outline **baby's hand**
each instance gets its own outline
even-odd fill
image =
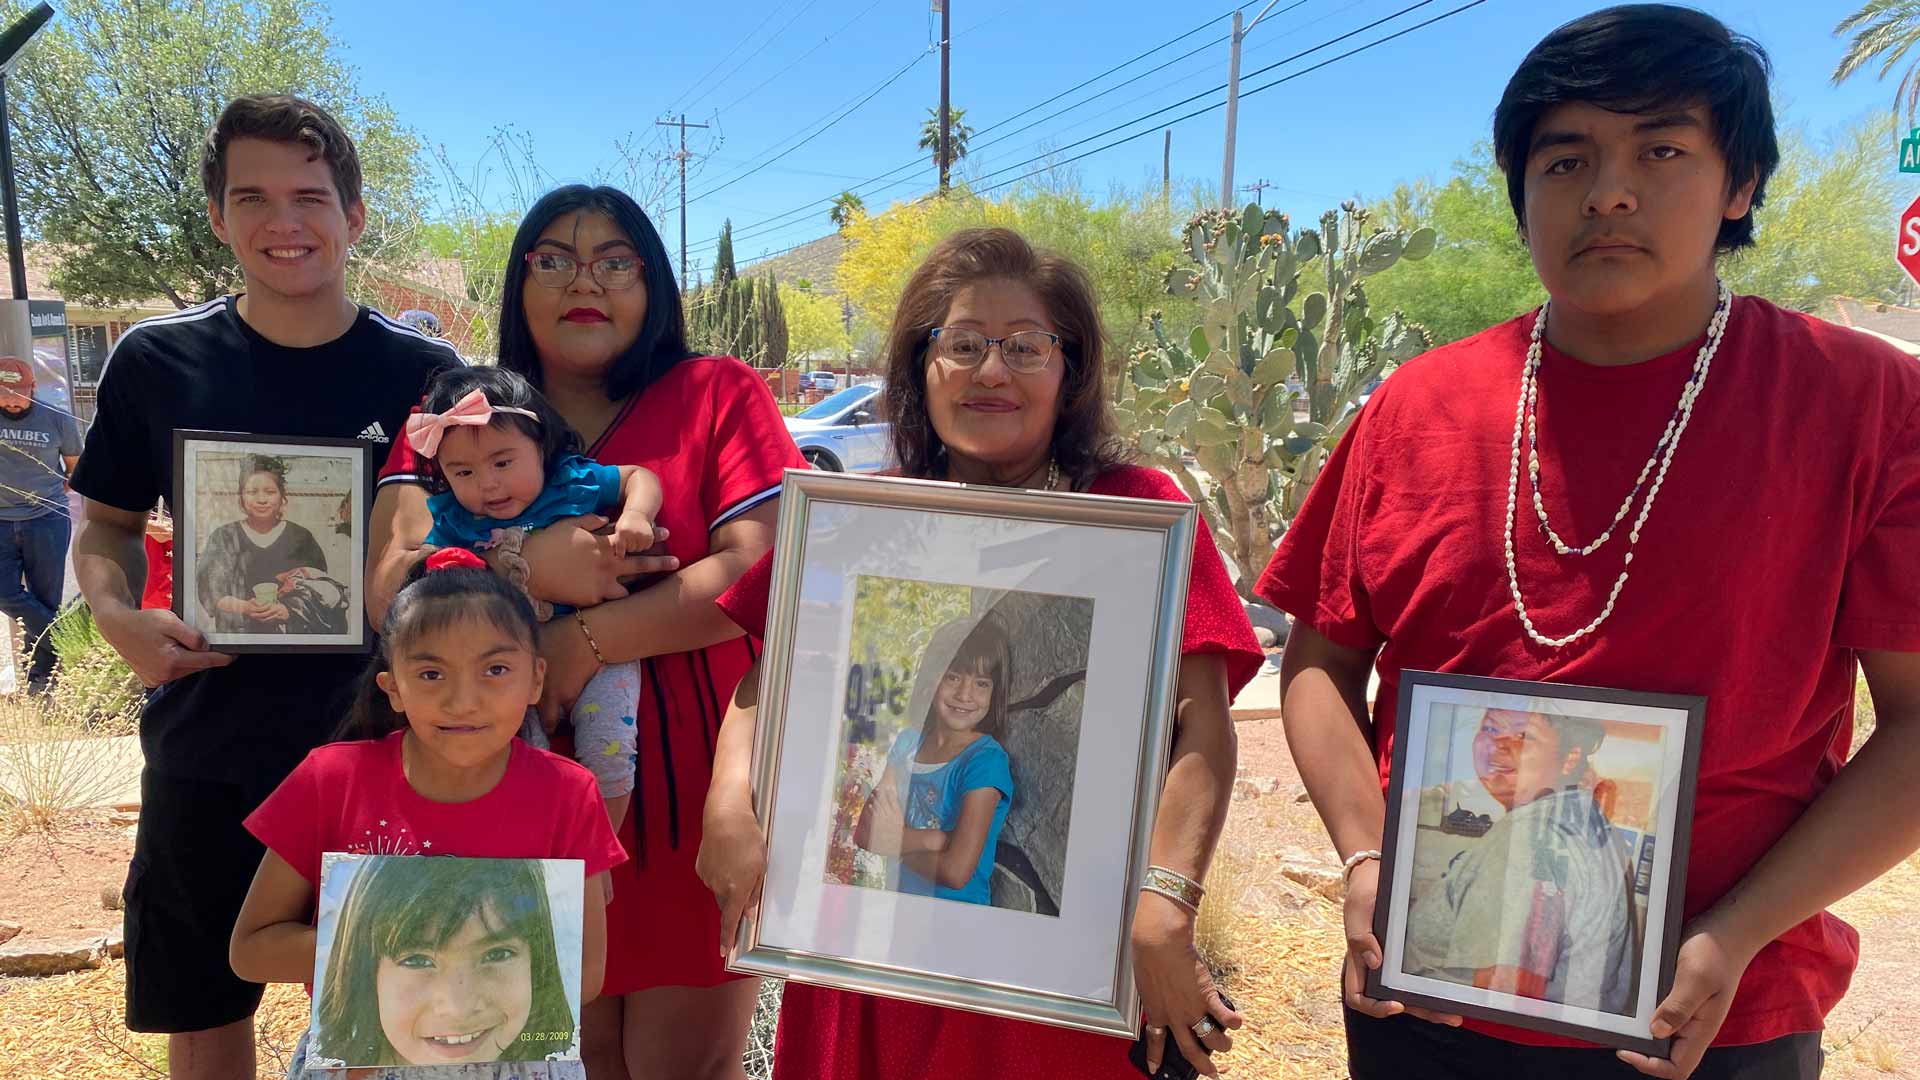
[[[655,544],[655,531],[653,521],[645,514],[629,511],[622,514],[616,522],[614,530],[614,545],[622,556],[637,555],[650,549]]]

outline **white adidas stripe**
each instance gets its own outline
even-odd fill
[[[119,347],[127,338],[140,329],[154,326],[180,324],[196,321],[218,315],[224,310],[227,298],[223,296],[197,306],[179,311],[151,317],[135,323],[125,331],[114,341],[102,366],[100,378],[104,382],[107,369]]]

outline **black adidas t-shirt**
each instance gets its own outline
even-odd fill
[[[110,353],[99,391],[98,410],[71,484],[88,499],[142,513],[171,495],[175,428],[369,440],[369,470],[377,470],[433,374],[461,363],[455,349],[364,307],[346,334],[313,348],[284,348],[261,337],[239,317],[233,296],[142,322],[128,330]],[[159,688],[148,700],[139,726],[147,765],[173,777],[240,782],[252,790],[278,781],[331,733],[351,701],[352,687],[368,661],[364,656],[249,654],[224,667],[193,674]]]

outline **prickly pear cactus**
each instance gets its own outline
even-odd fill
[[[1288,216],[1249,204],[1239,215],[1223,210],[1202,213],[1190,221],[1184,234],[1189,262],[1168,272],[1167,293],[1200,301],[1203,320],[1184,341],[1169,340],[1157,312],[1153,314],[1154,341],[1135,350],[1115,407],[1122,429],[1133,433],[1142,455],[1171,472],[1202,508],[1246,595],[1373,381],[1431,346],[1431,335],[1396,311],[1374,320],[1362,282],[1404,259],[1424,259],[1436,249],[1433,229],[1385,230],[1371,226],[1368,211],[1349,202],[1323,215],[1317,229],[1292,230]]]

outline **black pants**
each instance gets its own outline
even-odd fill
[[[1557,1080],[1629,1080],[1643,1076],[1606,1049],[1541,1047],[1518,1044],[1463,1029],[1434,1024],[1407,1015],[1377,1019],[1349,1010],[1344,1011],[1351,1080],[1531,1080],[1536,1077]],[[1818,1080],[1824,1059],[1818,1032],[1791,1035],[1756,1045],[1709,1049],[1691,1080]]]

